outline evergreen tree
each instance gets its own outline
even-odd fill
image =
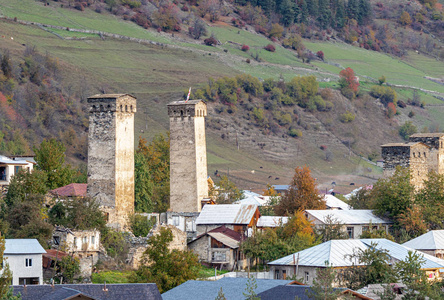
[[[359,0],[348,0],[347,9],[347,15],[349,19],[351,19],[358,20],[359,14]]]
[[[317,19],[321,28],[325,29],[330,25],[331,19],[331,15],[330,2],[327,0],[319,0],[319,12],[318,17]]]
[[[357,20],[359,25],[362,25],[367,24],[372,15],[372,8],[370,3],[369,0],[359,0],[359,11],[358,18]]]
[[[309,14],[310,15],[316,17],[318,14],[318,0],[306,0],[307,2],[307,6]]]
[[[344,27],[345,23],[346,14],[345,13],[345,5],[343,0],[339,0],[338,3],[336,11],[335,20],[335,27],[339,29]]]
[[[282,16],[282,19],[281,19],[284,26],[288,26],[292,24],[294,21],[295,17],[295,13],[294,6],[295,6],[291,0],[283,0],[280,7],[280,12]]]
[[[300,23],[306,24],[308,20],[309,13],[308,9],[307,0],[302,0],[302,2],[300,6],[299,22]]]

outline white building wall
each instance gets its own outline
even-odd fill
[[[43,254],[23,254],[17,255],[5,254],[4,256],[7,264],[8,263],[13,276],[13,280],[12,285],[19,285],[19,278],[39,278],[39,284],[43,283],[42,255]],[[26,259],[32,259],[32,266],[26,266]]]

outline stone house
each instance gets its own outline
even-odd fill
[[[433,230],[426,233],[403,244],[403,245],[428,254],[444,260],[444,230]]]
[[[303,283],[311,285],[316,277],[316,270],[320,268],[325,268],[327,264],[335,268],[340,276],[340,270],[354,266],[364,265],[352,256],[357,250],[365,250],[371,247],[375,247],[379,250],[387,250],[391,260],[387,263],[393,264],[401,260],[405,260],[410,251],[415,251],[410,248],[385,239],[350,239],[348,240],[332,240],[287,256],[268,263],[271,273],[275,279],[281,279],[296,275],[297,278],[303,278]],[[424,263],[421,268],[425,271],[430,280],[437,279],[442,277],[442,273],[440,273],[444,266],[444,261],[428,254],[422,253]]]
[[[444,133],[418,133],[410,136],[408,143],[393,143],[382,145],[382,157],[384,161],[384,176],[390,176],[394,173],[396,166],[407,167],[411,173],[411,181],[418,189],[422,187],[424,179],[426,179],[427,173],[432,170],[440,174],[444,174]]]
[[[249,229],[256,227],[258,221],[261,215],[258,209],[257,205],[247,204],[222,204],[220,205],[205,205],[196,220],[196,227],[198,236],[223,225],[228,228],[237,232],[243,236],[248,236]]]
[[[99,259],[99,255],[101,251],[100,238],[101,236],[100,231],[95,229],[91,230],[72,230],[58,225],[53,231],[52,247],[67,253],[72,256],[79,258],[80,262],[81,274],[84,276],[90,276],[93,267]]]
[[[239,246],[243,238],[241,234],[224,226],[221,226],[200,235],[194,240],[188,243],[188,248],[197,254],[200,261],[213,265],[220,266],[229,270],[232,270],[236,268],[244,268],[246,261],[244,256],[241,252]]]
[[[0,155],[0,186],[6,186],[10,184],[11,179],[19,170],[23,169],[29,171],[27,172],[32,172],[35,164],[33,157],[21,157],[17,156],[13,158],[5,157],[7,156]]]
[[[333,223],[341,223],[343,231],[347,233],[350,239],[358,239],[364,231],[369,230],[371,225],[373,229],[382,229],[388,232],[388,228],[393,223],[385,220],[374,215],[371,210],[305,210],[306,217],[313,222],[316,228],[321,228]]]
[[[5,242],[4,261],[9,264],[10,269],[12,272],[12,285],[19,285],[28,284],[30,285],[43,283],[42,254],[47,253],[39,243],[37,239],[6,239]]]

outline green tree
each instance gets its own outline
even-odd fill
[[[13,77],[12,68],[12,63],[10,57],[9,51],[8,50],[4,50],[3,53],[4,54],[0,56],[1,60],[0,61],[0,66],[3,73],[6,78],[10,78]]]
[[[57,262],[57,266],[59,270],[60,274],[60,275],[63,279],[63,283],[73,283],[74,279],[78,276],[80,275],[80,262],[78,258],[75,258],[68,255],[68,256],[63,257],[60,261]]]
[[[227,176],[223,175],[217,184],[218,187],[216,193],[216,203],[221,204],[232,203],[236,201],[240,200],[244,198],[243,192],[237,188],[235,184],[231,181],[229,179]]]
[[[372,207],[378,216],[385,217],[398,222],[399,217],[408,209],[412,207],[414,198],[415,189],[410,180],[410,171],[406,168],[397,167],[392,177],[379,179],[373,186],[371,194],[373,204]]]
[[[87,197],[68,197],[64,199],[52,205],[52,206],[48,213],[50,223],[54,225],[61,225],[65,227],[78,230],[103,229],[106,224],[104,215],[100,208],[100,203],[93,198]]]
[[[408,140],[410,136],[411,135],[417,133],[417,129],[415,125],[410,121],[406,121],[399,129],[399,133],[401,137],[405,140]]]
[[[255,278],[255,277],[252,276],[248,278],[246,285],[245,291],[243,292],[243,296],[248,300],[256,300],[260,299],[257,295],[255,291],[257,288],[257,282]]]
[[[182,251],[175,249],[171,251],[168,247],[173,240],[173,235],[170,229],[162,227],[158,235],[152,236],[148,242],[148,247],[143,256],[143,264],[135,272],[132,278],[132,282],[145,282],[156,283],[161,294],[188,280],[196,279],[199,275],[200,267],[197,256],[190,250]]]
[[[324,222],[323,226],[317,228],[316,233],[318,237],[320,241],[325,242],[336,239],[348,239],[349,237],[347,233],[343,230],[344,224],[328,215],[323,221]]]
[[[421,209],[423,218],[429,230],[444,229],[444,224],[442,218],[444,214],[444,176],[433,171],[428,173],[427,179],[424,182],[423,188],[417,193],[415,198],[415,202]]]
[[[49,189],[54,189],[68,184],[72,182],[72,178],[73,172],[70,166],[65,164],[65,146],[54,138],[48,140],[44,139],[39,147],[32,147],[35,154],[35,160],[37,164],[36,168],[45,172],[47,176],[47,185]]]
[[[223,292],[223,291],[222,287],[221,287],[216,298],[214,299],[217,300],[227,300]]]
[[[325,209],[325,202],[319,194],[315,180],[311,175],[310,169],[306,166],[302,167],[297,167],[293,178],[288,190],[281,198],[281,200],[275,208],[276,215],[289,215],[294,214],[297,210],[316,209]]]
[[[10,271],[9,264],[5,261],[4,260],[3,256],[5,249],[5,240],[4,236],[0,236],[0,260],[2,263],[2,271],[0,277],[0,300],[21,300],[21,295],[15,296],[12,295],[12,288],[10,288],[10,286],[12,279],[12,272]]]
[[[338,299],[341,293],[341,289],[334,288],[333,286],[335,282],[337,274],[333,267],[328,265],[328,260],[325,268],[320,268],[316,269],[316,277],[313,281],[311,288],[306,290],[306,293],[309,299],[318,300],[334,300]]]
[[[132,233],[136,236],[146,237],[149,233],[153,227],[155,223],[153,220],[148,219],[148,217],[138,214],[132,214],[134,215],[129,216],[129,222]]]
[[[135,196],[136,210],[140,212],[163,212],[167,210],[169,206],[170,186],[170,152],[169,133],[165,136],[161,134],[155,136],[151,143],[147,144],[146,139],[140,138],[138,147],[136,151],[135,162],[135,177],[136,183]]]
[[[45,172],[39,170],[35,170],[31,173],[24,170],[19,170],[19,172],[13,176],[11,180],[9,185],[8,192],[5,199],[5,203],[10,206],[16,201],[24,201],[28,197],[34,195],[44,195],[48,190],[46,184],[47,180],[47,176]]]

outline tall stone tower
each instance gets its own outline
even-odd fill
[[[134,213],[134,114],[136,110],[136,98],[127,94],[104,94],[88,97],[88,103],[90,112],[89,121],[88,154],[88,195],[97,199],[102,209],[107,215],[108,226],[121,230],[125,229],[128,224],[128,215]]]
[[[170,118],[170,209],[174,212],[201,212],[201,202],[203,198],[208,198],[207,167],[205,130],[205,117],[207,113],[206,104],[201,100],[190,100],[188,101],[177,101],[173,102],[168,105],[168,114]]]

